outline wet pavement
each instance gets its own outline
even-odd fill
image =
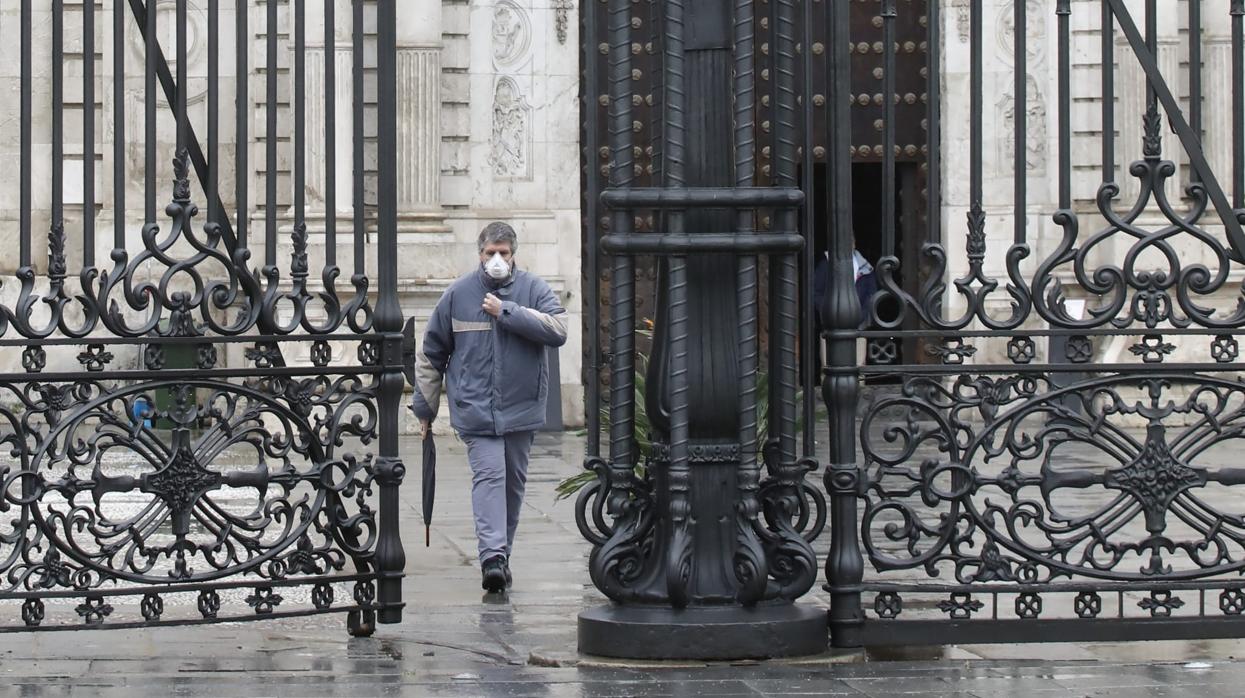
[[[506,598],[485,596],[480,589],[468,495],[469,477],[462,445],[448,435],[439,438],[438,499],[430,547],[424,548],[418,484],[413,479],[403,492],[403,536],[407,546],[406,619],[401,625],[380,627],[374,638],[349,638],[344,617],[335,615],[197,627],[2,635],[0,641],[0,696],[504,696],[508,697],[737,696],[1075,696],[1241,696],[1245,691],[1245,641],[969,646],[827,656],[798,661],[714,665],[611,662],[580,657],[575,653],[575,618],[579,609],[604,602],[586,578],[587,546],[575,528],[572,501],[555,502],[554,485],[580,468],[583,442],[574,435],[539,435],[529,480],[529,495],[513,561],[515,588]],[[409,463],[418,465],[416,441],[403,443]],[[814,593],[805,602],[824,606],[824,594]]]

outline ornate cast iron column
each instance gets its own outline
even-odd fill
[[[375,560],[378,582],[379,623],[401,622],[403,606],[401,588],[406,556],[399,535],[398,510],[398,490],[406,471],[398,452],[398,417],[405,379],[403,375],[404,357],[403,317],[397,296],[397,180],[398,168],[395,138],[397,116],[396,95],[396,0],[379,0],[377,7],[377,80],[380,85],[378,105],[378,199],[379,207],[378,242],[378,299],[375,314],[375,328],[383,335],[382,358],[385,370],[379,378],[378,407],[380,422],[376,478],[380,491],[380,517]]]
[[[794,604],[816,581],[818,566],[810,541],[819,531],[801,531],[800,514],[809,510],[803,476],[813,465],[797,458],[796,329],[799,266],[795,255],[805,246],[796,221],[804,196],[796,186],[795,3],[781,0],[773,5],[776,124],[764,128],[774,136],[778,188],[755,188],[755,136],[754,3],[743,0],[662,0],[656,14],[661,58],[659,140],[654,144],[661,188],[633,189],[632,46],[631,2],[610,0],[608,25],[610,183],[601,201],[614,210],[600,248],[613,255],[611,286],[611,428],[608,460],[590,456],[587,464],[600,478],[579,500],[581,528],[595,545],[590,562],[591,579],[614,603],[580,614],[579,651],[591,654],[640,658],[733,658],[817,654],[828,645],[824,612]],[[635,431],[634,254],[659,258],[657,313],[644,399],[653,443],[647,462],[639,463]],[[764,449],[758,434],[759,306],[759,255],[768,255],[770,280],[770,426]],[[637,210],[655,210],[658,235],[632,233]],[[772,209],[778,230],[756,233],[756,210]]]
[[[831,507],[831,544],[826,566],[826,589],[831,595],[830,626],[835,647],[859,646],[859,631],[864,620],[860,589],[864,568],[857,527],[857,500],[861,480],[856,455],[856,408],[859,395],[859,373],[856,350],[862,311],[855,287],[852,258],[854,246],[851,206],[831,206],[831,267],[827,315],[822,319],[827,331],[827,363],[822,380],[822,394],[830,416],[830,461],[824,476]],[[829,165],[833,201],[851,203],[851,109],[848,99],[851,93],[850,55],[845,48],[849,45],[850,8],[846,2],[830,5],[829,87]]]

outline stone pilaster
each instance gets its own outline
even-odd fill
[[[305,108],[307,137],[305,147],[307,220],[308,230],[313,234],[313,244],[318,241],[315,236],[324,234],[328,216],[326,196],[327,185],[331,180],[335,185],[335,218],[337,222],[339,263],[349,260],[354,190],[353,165],[353,86],[352,19],[350,1],[337,0],[335,7],[334,37],[325,37],[326,24],[320,7],[307,13],[306,91],[307,101]],[[335,85],[333,99],[334,168],[328,172],[328,109],[325,91],[326,87],[328,47],[332,47]]]
[[[1232,65],[1231,27],[1228,1],[1224,0],[1211,0],[1203,4],[1203,70],[1202,74],[1204,151],[1212,168],[1226,192],[1231,192],[1232,172],[1232,84],[1233,78]]]
[[[398,94],[398,125],[397,142],[399,158],[398,200],[401,230],[441,232],[446,230],[440,204],[439,169],[440,130],[439,125],[440,93],[440,46],[401,47],[397,56]]]
[[[415,0],[398,21],[397,88],[398,128],[396,139],[399,168],[398,179],[399,233],[429,233],[447,236],[449,232],[441,206],[440,195],[441,21],[440,0]]]

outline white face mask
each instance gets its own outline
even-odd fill
[[[511,272],[511,267],[503,258],[501,252],[495,254],[485,263],[484,268],[487,274],[495,280],[503,280],[510,276]]]

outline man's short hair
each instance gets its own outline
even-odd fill
[[[507,222],[491,222],[481,230],[478,239],[479,252],[483,253],[486,246],[491,244],[508,243],[512,254],[517,253],[517,236],[513,228]]]

